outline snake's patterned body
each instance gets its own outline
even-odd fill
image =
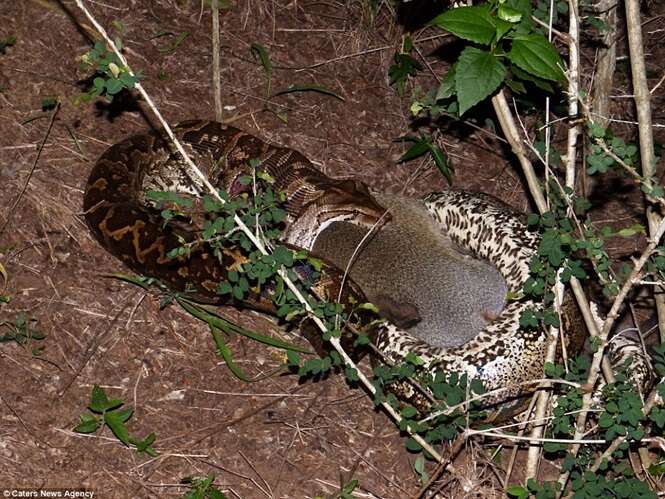
[[[87,185],[84,203],[86,220],[95,236],[105,248],[139,273],[159,278],[177,290],[192,289],[199,298],[219,302],[224,301],[216,293],[217,283],[240,263],[238,255],[226,251],[221,258],[214,257],[205,243],[193,244],[190,256],[171,259],[166,256],[169,250],[197,240],[198,231],[177,223],[165,223],[156,209],[146,202],[144,193],[148,190],[164,190],[200,196],[206,193],[181,160],[157,134],[145,134],[131,137],[113,146],[104,153],[94,167]],[[232,196],[241,191],[240,176],[250,174],[249,159],[258,158],[262,168],[275,179],[275,189],[285,192],[288,215],[283,241],[296,247],[311,249],[318,233],[331,222],[344,220],[370,227],[382,218],[385,210],[375,202],[367,188],[360,182],[332,179],[324,175],[299,153],[289,149],[270,145],[249,134],[215,122],[189,121],[175,127],[176,134],[186,145],[213,184],[225,190]],[[389,324],[380,328],[374,339],[376,346],[392,360],[399,361],[410,351],[422,356],[426,369],[440,368],[479,377],[488,390],[509,387],[492,399],[498,403],[530,390],[523,382],[542,376],[546,342],[545,332],[520,330],[519,318],[522,311],[535,304],[527,300],[511,301],[497,319],[492,322],[473,340],[459,347],[447,349],[434,347]],[[510,292],[518,294],[529,274],[529,262],[538,247],[539,235],[526,229],[523,216],[490,196],[451,190],[426,197],[426,206],[445,232],[463,249],[494,264],[505,279]],[[341,271],[327,265],[315,290],[325,298],[336,299],[342,282]],[[236,304],[274,313],[275,309],[269,299],[260,295],[251,295]],[[349,282],[343,300],[350,295],[362,301],[362,291]]]
[[[103,246],[137,273],[157,278],[178,291],[188,291],[199,300],[218,303],[229,301],[216,293],[219,281],[226,280],[229,270],[242,263],[240,252],[227,251],[219,258],[213,255],[210,247],[203,242],[199,243],[200,231],[188,224],[173,222],[165,224],[160,212],[146,201],[145,194],[149,189],[201,196],[206,193],[179,155],[171,152],[167,142],[156,133],[132,136],[109,148],[96,163],[87,182],[84,203],[85,216],[90,229]],[[287,217],[284,242],[308,249],[319,231],[333,221],[350,220],[371,227],[386,211],[374,201],[364,184],[349,180],[334,180],[324,175],[299,153],[290,149],[273,146],[235,128],[208,121],[191,121],[178,124],[174,130],[211,182],[233,196],[248,188],[239,182],[242,176],[251,174],[250,159],[259,159],[263,169],[273,177],[275,190],[285,192]],[[323,274],[314,290],[323,298],[333,300],[337,299],[343,276],[336,268],[324,265]],[[275,308],[269,297],[250,293],[241,305],[275,314]],[[174,259],[167,257],[168,252],[184,244],[190,244],[190,255]],[[342,294],[343,300],[349,294],[363,295],[351,281]]]

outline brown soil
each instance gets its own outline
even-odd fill
[[[228,497],[309,497],[335,495],[341,484],[357,478],[359,497],[404,498],[415,495],[420,485],[399,432],[362,391],[349,388],[340,376],[300,384],[294,375],[275,376],[249,385],[237,380],[215,354],[207,329],[174,306],[160,310],[158,296],[101,276],[126,270],[91,238],[81,215],[82,192],[90,167],[107,146],[150,125],[143,113],[125,102],[74,104],[83,74],[75,58],[89,49],[88,24],[72,1],[64,3],[69,12],[51,0],[24,0],[0,5],[0,39],[15,34],[18,43],[0,55],[0,227],[9,222],[0,240],[0,261],[10,276],[4,293],[13,299],[0,310],[0,321],[13,320],[19,311],[30,315],[47,337],[24,346],[11,342],[0,344],[0,373],[5,379],[0,390],[0,488],[90,488],[100,497],[181,497],[186,488],[179,484],[181,477],[214,474]],[[385,7],[373,23],[361,3],[311,2],[276,3],[257,0],[222,13],[222,90],[227,120],[266,139],[300,150],[331,175],[358,177],[374,188],[415,195],[445,187],[441,175],[428,161],[395,165],[406,146],[393,140],[409,131],[408,101],[397,98],[386,77],[401,32]],[[107,0],[88,4],[104,27],[117,20],[124,22],[126,52],[132,66],[142,70],[144,83],[168,121],[212,117],[210,16],[195,0]],[[465,141],[451,137],[442,143],[456,168],[456,186],[492,193],[521,210],[529,209],[523,183],[506,159],[510,153],[499,141],[478,132]],[[109,431],[90,437],[71,431],[86,408],[94,383],[135,410],[128,428],[137,437],[156,432],[159,457],[151,459],[119,444]],[[478,448],[457,464],[464,474],[452,481],[458,497],[490,497],[495,489],[487,459]],[[306,82],[324,85],[344,97],[344,101],[314,93],[293,93],[266,101],[266,76],[249,52],[254,41],[267,46],[274,65],[272,90]],[[241,368],[255,377],[281,365],[281,357],[262,345],[232,337],[228,342]],[[632,190],[606,210],[605,221],[626,225],[640,214],[640,195]],[[228,309],[222,312],[245,326],[284,335],[269,319],[256,314]],[[56,94],[62,104],[38,161],[36,149],[47,133],[50,113],[40,110],[42,98]],[[176,38],[155,36],[163,32],[190,35],[170,53],[159,52]],[[660,18],[650,24],[653,50],[665,24]],[[641,246],[638,239],[611,249],[627,255]],[[654,57],[654,84],[662,73],[664,57]],[[440,42],[435,40],[419,45],[424,54],[432,54]],[[435,80],[426,73],[418,84],[429,88]],[[438,72],[442,63],[434,56],[428,58]],[[662,105],[664,92],[662,86],[655,96]]]

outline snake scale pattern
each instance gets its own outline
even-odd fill
[[[224,252],[221,258],[214,257],[206,243],[196,243],[200,230],[175,222],[164,223],[158,210],[145,200],[145,191],[158,189],[201,197],[205,192],[177,153],[173,152],[158,132],[132,136],[110,147],[95,164],[86,186],[84,206],[86,222],[101,245],[136,272],[158,278],[176,290],[193,290],[197,298],[216,303],[233,301],[216,295],[217,283],[225,279],[229,270],[242,263],[240,256],[232,251]],[[174,131],[213,184],[234,196],[245,188],[239,181],[241,176],[251,174],[250,159],[259,158],[261,167],[275,179],[275,189],[285,192],[287,216],[282,241],[295,247],[310,249],[319,232],[334,221],[347,221],[371,228],[385,213],[362,182],[329,178],[314,167],[302,154],[287,148],[271,145],[245,132],[216,122],[196,120],[176,124]],[[446,349],[431,346],[390,324],[380,326],[372,340],[390,360],[401,361],[410,350],[425,360],[424,368],[468,373],[484,382],[486,389],[509,388],[493,397],[493,402],[500,403],[530,390],[522,383],[542,376],[547,335],[540,331],[525,331],[518,328],[521,311],[535,304],[528,300],[510,301],[500,315],[474,339],[459,347]],[[487,260],[497,267],[511,292],[519,293],[529,274],[529,262],[538,247],[539,236],[527,229],[522,215],[490,196],[449,189],[426,197],[426,206],[441,227],[457,244],[476,257]],[[314,290],[323,298],[336,299],[342,283],[342,272],[328,264]],[[272,313],[276,310],[268,297],[254,294],[234,304]],[[351,298],[363,301],[363,291],[347,280],[341,302]],[[189,242],[193,248],[189,257],[167,258],[167,252]]]

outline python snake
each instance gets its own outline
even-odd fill
[[[132,136],[110,147],[95,164],[86,185],[84,208],[87,224],[101,245],[136,272],[160,279],[176,290],[190,290],[202,301],[233,304],[275,314],[275,306],[268,297],[250,292],[241,302],[216,294],[218,283],[226,279],[229,271],[242,263],[241,255],[233,250],[214,256],[206,242],[199,242],[200,230],[177,222],[165,223],[158,210],[146,201],[145,192],[151,190],[170,191],[195,196],[207,194],[178,154],[174,153],[158,132]],[[386,218],[385,210],[376,202],[365,185],[358,181],[333,179],[324,175],[297,151],[268,144],[249,134],[217,122],[194,120],[175,125],[174,131],[212,183],[233,197],[245,189],[239,178],[252,172],[249,159],[259,159],[261,167],[275,180],[274,189],[285,192],[287,216],[282,240],[292,246],[309,250],[321,230],[334,221],[347,221],[369,228]],[[457,348],[439,348],[424,342],[391,324],[380,325],[372,338],[376,347],[394,362],[402,361],[410,350],[424,359],[424,370],[443,369],[449,372],[465,372],[482,380],[487,390],[507,389],[491,398],[493,403],[505,402],[531,390],[524,382],[542,377],[547,339],[542,330],[524,330],[519,327],[519,316],[526,308],[536,306],[531,301],[524,299],[508,303],[500,315],[472,340]],[[522,215],[490,196],[453,190],[428,195],[425,201],[427,208],[451,239],[474,256],[493,263],[505,279],[510,292],[518,294],[529,274],[529,261],[538,248],[539,235],[527,229]],[[324,265],[321,278],[313,289],[322,298],[336,300],[342,287],[341,302],[363,302],[364,294],[352,281],[344,281],[342,272],[331,265]],[[169,250],[191,244],[190,255],[168,258]]]

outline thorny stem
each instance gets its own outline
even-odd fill
[[[225,203],[215,188],[193,162],[163,117],[152,99],[139,81],[135,86],[163,127],[172,143],[188,165],[199,178],[211,194],[218,202]],[[89,20],[111,48],[126,68],[130,75],[135,76],[127,61],[105,30],[92,15],[80,0],[75,0],[76,4]],[[376,389],[365,375],[356,365],[342,347],[339,338],[331,337],[330,343],[340,355],[346,365],[356,370],[358,377],[362,383],[371,394],[376,394]],[[321,331],[325,333],[327,329],[324,323],[313,314],[313,309],[295,285],[289,278],[284,268],[280,267],[277,272],[283,280],[309,313],[311,318]],[[234,221],[262,254],[268,255],[264,245],[241,220],[238,215],[234,215]],[[428,443],[419,435],[412,432],[410,427],[406,425],[406,430],[418,444],[430,454],[436,461],[443,462],[443,457]],[[380,402],[382,406],[398,424],[402,421],[402,417],[391,405],[385,402]]]

